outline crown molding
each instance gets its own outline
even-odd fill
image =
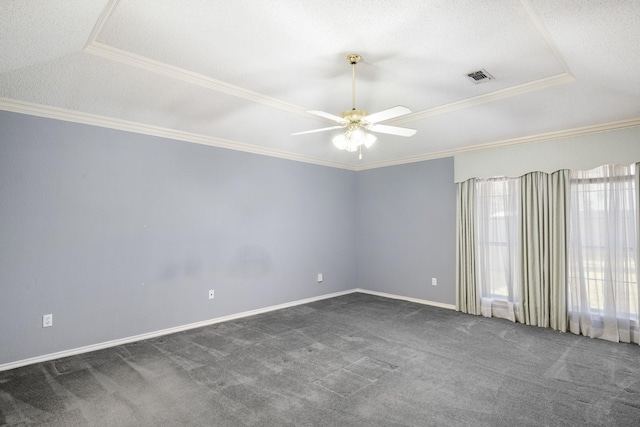
[[[388,123],[397,124],[402,124],[425,119],[434,116],[501,100],[567,83],[576,82],[575,78],[569,74],[565,73],[556,75],[515,86],[470,98],[446,104],[433,108],[410,114],[394,120],[389,120]]]
[[[359,165],[354,168],[355,171],[361,171],[386,167],[406,164],[449,157],[451,157],[458,153],[458,150],[446,150],[442,151],[434,152],[431,153],[419,155],[404,157],[387,161],[375,162],[363,165]]]
[[[356,170],[352,165],[342,163],[326,161],[281,150],[271,149],[250,144],[182,131],[91,114],[54,107],[36,104],[5,98],[0,98],[0,110],[83,124],[136,133],[222,148],[255,154],[262,155],[341,169]]]
[[[90,54],[148,71],[174,79],[240,98],[252,102],[275,108],[305,117],[309,116],[302,107],[237,86],[194,72],[113,47],[95,40],[84,48],[84,52]]]
[[[528,0],[521,0],[522,5],[537,31],[543,39],[562,69],[562,73],[519,85],[511,87],[463,100],[454,102],[426,110],[414,113],[395,120],[390,120],[388,123],[398,124],[407,123],[450,112],[483,104],[497,101],[524,94],[553,87],[559,85],[574,82],[576,81],[571,72],[567,63],[552,37],[533,7]]]
[[[145,70],[174,79],[260,104],[305,117],[313,117],[302,107],[237,86],[197,73],[127,51],[96,41],[92,41],[84,48],[83,52]],[[430,117],[501,100],[512,97],[576,81],[572,75],[565,72],[560,74],[470,98],[443,105],[404,116],[394,120],[389,120],[388,124],[402,124],[425,119]]]
[[[120,0],[109,0],[109,1],[104,8],[95,24],[93,29],[88,38],[85,44],[85,48],[95,42],[99,34],[102,30],[113,12],[118,4]]]
[[[99,17],[85,45],[83,52],[142,69],[188,83],[196,85],[243,99],[296,114],[308,117],[302,107],[237,86],[197,73],[121,49],[112,46],[98,41],[97,38],[111,16],[120,0],[110,0]]]
[[[464,152],[538,141],[614,129],[627,126],[628,121],[544,134],[437,152],[364,165],[349,165],[341,163],[328,162],[278,150],[274,150],[249,144],[121,120],[17,101],[0,99],[0,108],[12,111],[69,121],[117,129],[258,154],[356,171],[423,161],[452,156]],[[109,0],[97,21],[87,41],[83,52],[138,68],[181,81],[302,116],[310,117],[302,107],[197,73],[140,55],[97,41],[99,35],[117,7],[119,0]],[[564,72],[541,79],[414,113],[389,121],[390,124],[402,124],[425,119],[434,116],[501,100],[520,95],[576,81],[555,42],[533,6],[529,0],[519,0],[522,6],[538,32],[552,52]]]
[[[84,52],[110,60],[122,63],[171,78],[243,99],[306,117],[311,117],[304,108],[294,104],[215,79],[203,74],[197,73],[134,53],[97,41],[97,37],[104,27],[118,4],[119,0],[110,0],[105,7],[84,47]],[[544,40],[563,70],[563,73],[475,97],[454,102],[404,116],[394,120],[389,120],[388,124],[400,124],[421,120],[429,117],[504,99],[535,91],[546,89],[558,85],[575,81],[569,70],[568,66],[550,34],[528,0],[521,0],[522,5],[538,32]]]
[[[297,105],[212,78],[206,75],[194,72],[156,60],[97,41],[97,38],[118,5],[119,0],[109,0],[96,23],[92,32],[87,41],[83,52],[145,70],[190,84],[195,85],[305,117],[311,117],[304,108]],[[434,116],[493,102],[575,81],[570,72],[567,64],[550,34],[528,0],[521,0],[522,5],[540,35],[544,40],[563,70],[560,74],[470,98],[443,105],[404,116],[394,120],[389,120],[388,124],[402,124],[425,119]]]
[[[551,34],[536,11],[534,7],[529,0],[520,0],[520,2],[540,35],[544,40],[556,59],[563,69],[565,74],[572,75],[569,67],[561,52]]]
[[[610,131],[631,127],[640,126],[640,118],[635,118],[626,120],[611,122],[559,131],[551,132],[524,137],[510,139],[461,148],[455,152],[459,153],[482,150],[543,141],[548,140],[573,137],[588,134]]]
[[[640,118],[625,120],[558,131],[498,141],[489,143],[463,147],[458,149],[435,152],[427,154],[405,157],[398,159],[382,162],[378,162],[356,167],[355,170],[358,171],[405,164],[440,158],[449,157],[468,152],[491,149],[523,144],[539,142],[549,140],[572,137],[589,134],[616,130],[631,127],[640,126]]]
[[[418,162],[453,156],[466,152],[490,149],[508,146],[576,136],[593,133],[610,131],[630,127],[640,126],[640,118],[631,119],[613,122],[504,140],[450,150],[441,151],[362,165],[355,165],[336,162],[332,162],[279,150],[270,149],[250,144],[165,128],[64,109],[5,98],[0,98],[0,110],[83,124],[113,129],[159,137],[262,155],[318,165],[354,171],[359,171]]]

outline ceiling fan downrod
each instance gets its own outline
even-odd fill
[[[352,110],[356,110],[355,89],[355,65],[361,60],[361,56],[357,54],[349,54],[348,56],[347,54],[347,59],[351,65],[352,67]]]

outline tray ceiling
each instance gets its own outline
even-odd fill
[[[0,109],[110,127],[355,170],[455,154],[459,151],[640,124],[640,57],[636,43],[640,38],[640,3],[632,0],[601,2],[524,0],[450,1],[276,1],[132,0],[40,2],[2,1],[0,40]],[[411,139],[379,134],[378,142],[359,161],[357,154],[336,150],[331,143],[331,132],[294,136],[289,134],[329,125],[304,111],[313,108],[337,114],[351,108],[351,69],[345,58],[348,53],[359,53],[363,58],[356,68],[356,107],[373,113],[399,104],[412,108],[414,114],[387,122],[419,130]],[[465,74],[484,68],[495,78],[477,85],[470,81]]]

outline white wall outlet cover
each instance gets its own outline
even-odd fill
[[[432,286],[437,286],[437,278],[432,278]]]
[[[210,299],[214,299],[214,290],[209,290],[208,297]]]
[[[44,328],[53,326],[52,325],[52,314],[44,314],[42,318],[42,327]]]
[[[318,273],[317,278],[317,282],[319,283],[323,281],[323,275],[322,273]]]

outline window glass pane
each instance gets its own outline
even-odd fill
[[[569,273],[569,311],[582,313],[591,316],[605,316],[638,321],[637,238],[637,226],[638,206],[636,195],[635,167],[628,168],[623,166],[609,165],[589,171],[573,171],[571,177],[571,211]]]
[[[519,179],[502,177],[483,180],[478,180],[476,189],[478,244],[478,278],[482,297],[506,301],[514,301],[514,290],[519,282],[519,235],[518,231],[519,217]]]

